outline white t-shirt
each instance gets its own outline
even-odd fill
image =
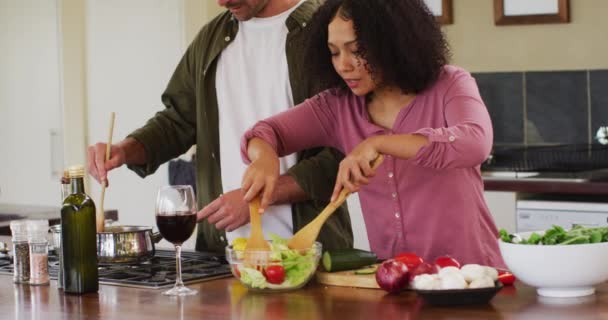
[[[289,14],[305,1],[301,1],[296,6],[276,16],[267,18],[255,18],[239,22],[239,30],[234,40],[220,55],[216,74],[216,85],[219,113],[219,131],[222,186],[225,192],[240,188],[243,175],[247,167],[242,161],[240,154],[240,140],[245,131],[259,121],[294,106],[285,51],[288,30],[285,24]],[[271,206],[262,216],[262,224],[265,235],[272,232],[284,237],[293,236],[293,227],[291,205]],[[229,242],[238,237],[248,237],[250,233],[250,225],[248,224],[231,232],[226,233]],[[296,163],[296,155],[280,158],[280,174]]]

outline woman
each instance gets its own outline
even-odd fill
[[[260,122],[245,134],[241,148],[244,159],[252,162],[242,179],[247,201],[262,192],[262,209],[268,204],[278,173],[278,157],[314,146],[333,146],[347,155],[341,164],[334,190],[334,200],[342,188],[360,192],[361,205],[371,248],[382,260],[403,252],[414,252],[429,262],[442,255],[450,255],[462,262],[504,267],[497,244],[497,230],[484,200],[480,166],[490,152],[493,138],[491,122],[474,80],[467,71],[447,64],[448,48],[442,33],[428,9],[421,0],[327,0],[313,18],[309,51],[310,63],[306,66],[313,69],[328,89],[285,112]],[[382,153],[386,158],[377,170],[371,170],[370,162]]]

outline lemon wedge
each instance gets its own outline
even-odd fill
[[[247,239],[242,237],[238,237],[240,238],[235,238],[232,243],[232,246],[234,250],[240,251],[245,250],[245,249],[247,245]]]

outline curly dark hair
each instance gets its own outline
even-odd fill
[[[327,0],[314,15],[309,25],[307,48],[307,63],[320,90],[335,87],[346,89],[346,85],[334,69],[328,45],[328,24],[338,15],[344,19],[353,21],[359,52],[362,58],[368,62],[366,67],[373,77],[381,80],[380,85],[393,85],[401,88],[404,93],[419,93],[431,85],[438,77],[443,66],[447,64],[450,54],[447,42],[433,15],[422,0]]]

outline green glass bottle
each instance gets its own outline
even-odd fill
[[[96,210],[95,205],[91,198],[84,193],[84,167],[80,165],[68,168],[71,188],[70,196],[65,197],[61,211],[63,262],[64,292],[80,294],[98,291],[98,273],[96,239]]]

